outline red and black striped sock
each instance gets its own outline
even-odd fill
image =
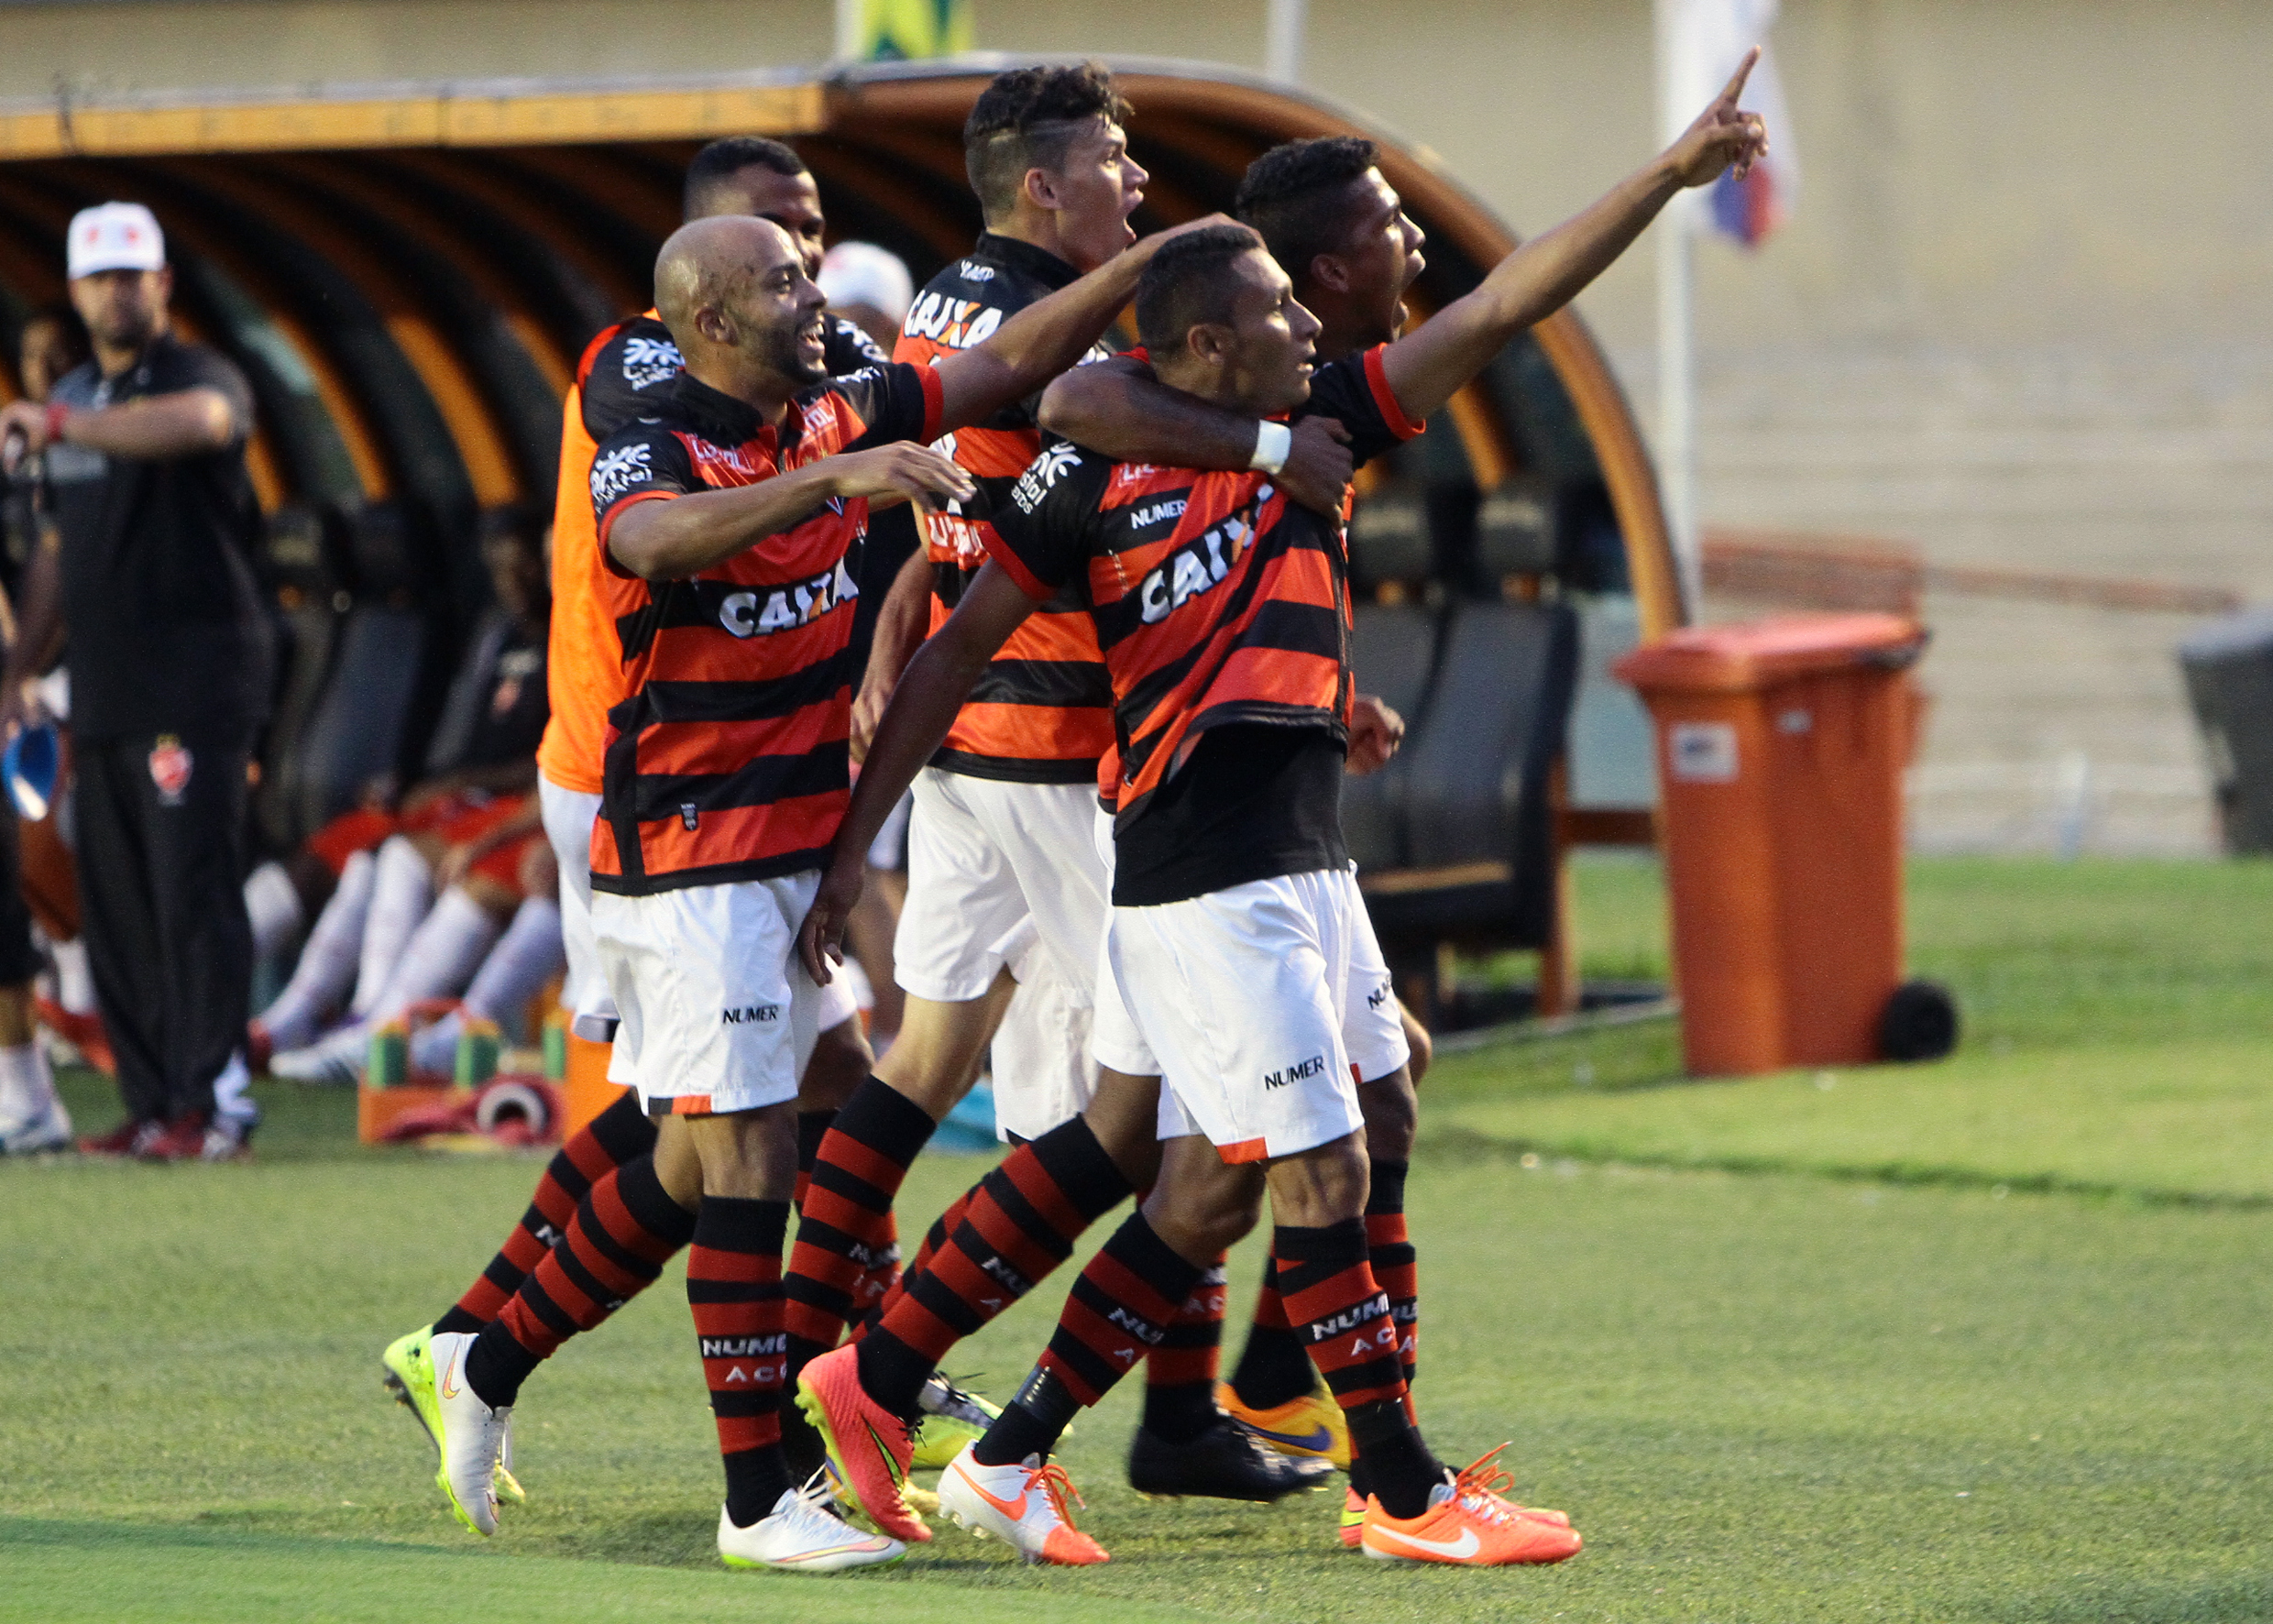
[[[1142,1426],[1166,1442],[1178,1444],[1198,1438],[1215,1423],[1219,1412],[1214,1397],[1224,1315],[1226,1274],[1221,1256],[1202,1274],[1147,1356]]]
[[[1079,1234],[1131,1192],[1129,1186],[1083,1119],[1076,1118],[1014,1150],[981,1181],[947,1243],[934,1253],[927,1268],[911,1274],[884,1318],[860,1343],[862,1386],[873,1399],[900,1414],[913,1415],[922,1383],[957,1341],[978,1331],[1069,1257]]]
[[[1408,1408],[1391,1306],[1367,1264],[1365,1223],[1354,1218],[1323,1227],[1279,1226],[1272,1239],[1285,1307],[1348,1422],[1354,1446],[1363,1454],[1367,1488],[1393,1517],[1419,1516],[1444,1473],[1420,1437]]]
[[[854,1328],[853,1334],[856,1340],[889,1315],[905,1296],[908,1282],[925,1271],[938,1253],[946,1246],[983,1187],[975,1183],[947,1208],[927,1231],[912,1260],[907,1263],[887,1290],[873,1314]]]
[[[1392,1318],[1398,1329],[1400,1358],[1406,1386],[1411,1388],[1417,1370],[1418,1290],[1417,1254],[1410,1237],[1404,1208],[1408,1163],[1374,1160],[1370,1168],[1370,1188],[1365,1215],[1368,1261],[1377,1280],[1389,1300]]]
[[[779,1407],[785,1373],[782,1257],[789,1202],[704,1196],[688,1257],[687,1289],[727,1479],[726,1511],[742,1528],[768,1515],[791,1485],[782,1454]]]
[[[798,1113],[796,1118],[798,1155],[796,1180],[793,1196],[793,1205],[802,1213],[810,1176],[818,1158],[821,1144],[837,1115],[834,1108],[823,1111]]]
[[[906,1172],[937,1127],[927,1112],[873,1076],[860,1084],[822,1139],[802,1201],[798,1228],[785,1282],[790,1372],[837,1346],[854,1311],[854,1289],[887,1236],[886,1221]]]
[[[1180,1310],[1207,1270],[1186,1260],[1162,1241],[1140,1210],[1129,1215],[1076,1278],[1049,1343],[1028,1381],[974,1447],[980,1464],[997,1465],[1050,1454],[1075,1408],[1094,1405],[1139,1359],[1160,1345]]]
[[[657,1130],[641,1107],[636,1091],[630,1091],[566,1142],[550,1161],[520,1223],[481,1274],[457,1302],[432,1326],[436,1333],[472,1333],[492,1322],[567,1227],[588,1191],[609,1171],[653,1152]]]
[[[606,1174],[583,1200],[561,1240],[545,1255],[467,1354],[467,1374],[477,1393],[492,1406],[513,1403],[526,1377],[570,1336],[592,1329],[658,1278],[665,1262],[692,1237],[697,1219],[666,1195],[648,1158],[641,1158]]]
[[[854,1318],[849,1330],[855,1341],[881,1318],[882,1307],[901,1278],[900,1252],[895,1214],[886,1213],[882,1240],[867,1248],[867,1258],[853,1288]]]
[[[1246,1341],[1230,1382],[1241,1402],[1255,1410],[1266,1410],[1307,1395],[1314,1389],[1317,1378],[1303,1340],[1288,1319],[1279,1288],[1276,1256],[1267,1256],[1263,1279]]]

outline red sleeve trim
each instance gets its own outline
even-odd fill
[[[1055,590],[1042,584],[990,523],[982,527],[990,558],[1000,565],[1027,596],[1038,601],[1047,601],[1055,596]]]
[[[927,444],[939,437],[943,411],[944,390],[942,381],[935,366],[922,365],[918,368],[925,403],[923,430],[918,438]]]
[[[622,567],[608,549],[609,537],[617,518],[631,506],[646,501],[673,499],[683,493],[664,490],[651,490],[627,495],[612,504],[600,520],[597,529],[598,543],[601,552],[603,564],[612,573],[631,579],[631,572]]]
[[[1423,432],[1425,422],[1415,422],[1407,417],[1387,379],[1382,359],[1385,346],[1378,346],[1365,353],[1364,360],[1365,374],[1376,403],[1391,433],[1401,440],[1411,440]]]
[[[629,325],[629,322],[620,322],[604,328],[591,339],[579,359],[574,373],[575,383],[579,390],[584,386],[601,350]]]

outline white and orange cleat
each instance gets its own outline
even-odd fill
[[[849,1344],[807,1364],[797,1377],[796,1404],[822,1438],[838,1490],[887,1536],[909,1542],[928,1542],[933,1533],[904,1498],[914,1449],[910,1424],[872,1399],[860,1385],[856,1344]]]
[[[1029,1564],[1077,1566],[1106,1563],[1109,1555],[1095,1541],[1074,1527],[1066,1502],[1083,1504],[1062,1467],[1051,1463],[987,1466],[974,1460],[975,1444],[965,1447],[948,1466],[939,1483],[941,1509],[975,1535],[998,1537],[1009,1544]]]
[[[1578,1553],[1584,1543],[1576,1531],[1528,1515],[1500,1498],[1496,1489],[1507,1482],[1496,1465],[1497,1449],[1432,1492],[1429,1505],[1417,1518],[1390,1518],[1377,1498],[1368,1497],[1360,1530],[1360,1545],[1367,1555],[1378,1560],[1484,1566],[1556,1564]]]

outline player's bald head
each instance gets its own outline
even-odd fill
[[[723,307],[734,303],[742,289],[785,261],[802,263],[797,247],[781,227],[767,220],[748,215],[718,215],[692,221],[679,228],[664,243],[654,268],[654,288],[658,313],[685,349],[698,313],[706,307]]]

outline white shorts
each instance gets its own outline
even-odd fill
[[[818,1035],[857,1014],[844,977],[817,987],[795,955],[796,936],[818,886],[818,872],[774,879],[692,887],[643,896],[595,893],[592,912],[598,960],[620,1016],[609,1068],[609,1081],[636,1087],[651,1112],[664,1103],[676,1114],[721,1114],[778,1104],[794,1099]]]
[[[1055,959],[1042,946],[1030,918],[997,945],[1017,986],[990,1047],[990,1058],[998,1135],[1005,1138],[1034,1139],[1082,1114],[1094,1098],[1099,1070],[1092,1056],[1090,993],[1055,973]]]
[[[538,791],[543,824],[559,871],[559,904],[567,966],[560,999],[561,1006],[569,1013],[576,1035],[598,1043],[611,1039],[617,1017],[614,1002],[598,965],[591,921],[590,850],[593,828],[599,813],[600,796],[567,788],[540,774]]]
[[[1349,1046],[1351,968],[1365,907],[1350,869],[1316,871],[1254,882],[1169,905],[1114,908],[1108,938],[1109,960],[1131,1018],[1162,1070],[1161,1137],[1202,1133],[1227,1163],[1257,1161],[1295,1154],[1345,1137],[1362,1127]]]
[[[1359,1081],[1371,1083],[1388,1076],[1407,1063],[1411,1051],[1394,994],[1393,982],[1368,914],[1361,905],[1356,915],[1345,1001],[1344,1041]],[[1098,1064],[1132,1076],[1152,1076],[1160,1069],[1129,1015],[1107,956],[1107,944],[1101,940],[1092,1029],[1093,1051]],[[1113,856],[1113,816],[1099,809],[1094,817],[1095,839],[1106,865],[1109,886]]]
[[[1000,949],[1023,920],[1032,918],[1043,947],[1055,957],[1058,977],[1087,1002],[1107,904],[1108,883],[1093,839],[1096,793],[1091,785],[1011,783],[926,768],[917,776],[909,835],[908,890],[895,941],[895,980],[908,993],[937,1002],[960,1003],[983,996],[1005,962]]]

